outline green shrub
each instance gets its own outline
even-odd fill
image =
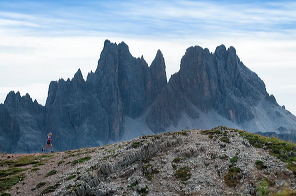
[[[148,194],[149,190],[147,184],[146,186],[141,188],[142,189],[137,190],[138,193],[142,196],[143,194],[143,196],[147,194]]]
[[[175,171],[177,169],[177,165],[173,163],[172,162],[172,166]]]
[[[258,195],[260,196],[264,196],[269,194],[268,187],[268,182],[265,180],[263,180],[257,189]]]
[[[66,161],[62,160],[58,162],[58,166],[64,163]]]
[[[132,148],[137,148],[143,145],[142,144],[142,143],[138,141],[132,143]]]
[[[36,189],[38,189],[42,187],[46,184],[45,182],[41,182],[36,185]]]
[[[256,168],[261,170],[267,168],[267,166],[265,166],[263,161],[259,160],[256,160],[255,162]]]
[[[67,180],[70,180],[75,178],[76,177],[75,173],[74,175],[71,175],[67,177]]]
[[[177,158],[174,158],[173,162],[175,163],[179,163],[181,160],[181,158],[179,157],[175,157]]]
[[[239,157],[235,156],[231,158],[230,157],[230,162],[233,164],[237,162],[238,158]]]
[[[45,189],[41,192],[41,195],[46,194],[52,192],[53,192],[57,189],[59,185],[57,184],[53,186],[50,186]]]
[[[224,136],[220,138],[220,140],[221,142],[230,143],[230,141],[228,137],[226,136]]]
[[[182,181],[186,181],[191,177],[190,168],[186,166],[185,166],[183,167],[182,167],[178,169],[175,171],[174,176],[178,179]]]
[[[91,159],[91,158],[92,157],[89,156],[85,157],[75,160],[70,164],[75,165],[79,163],[82,163]]]
[[[225,176],[224,179],[227,186],[231,187],[235,187],[237,185],[241,178],[241,173],[240,175],[241,169],[237,167],[231,167],[228,172]]]
[[[52,170],[46,174],[45,177],[52,176],[50,175],[54,175],[58,172],[56,170]]]

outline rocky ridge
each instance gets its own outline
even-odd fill
[[[12,188],[10,194],[35,195],[106,195],[246,195],[295,193],[296,185],[296,159],[296,145],[273,138],[267,138],[254,134],[225,127],[218,127],[211,130],[184,130],[177,132],[168,132],[157,135],[142,136],[132,140],[99,147],[89,148],[53,153],[44,165],[37,166],[40,169],[31,169],[26,171],[26,177]],[[7,155],[2,155],[1,160],[2,167],[6,167],[2,157]]]

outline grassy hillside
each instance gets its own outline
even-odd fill
[[[1,154],[0,165],[0,195],[76,195],[107,194],[129,195],[133,194],[144,195],[207,195],[212,194],[233,195],[237,194],[264,195],[296,195],[295,187],[296,167],[296,144],[287,142],[274,138],[270,138],[240,130],[232,129],[225,127],[217,127],[210,130],[184,130],[177,132],[164,133],[157,135],[142,136],[133,140],[118,143],[99,147],[79,149],[62,152],[29,154]]]

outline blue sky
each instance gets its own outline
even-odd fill
[[[223,44],[227,47],[234,46],[238,55],[245,65],[258,74],[265,83],[269,93],[274,94],[280,105],[285,105],[287,109],[296,115],[296,106],[293,102],[296,98],[296,63],[295,59],[296,49],[296,3],[292,1],[218,1],[212,0],[202,1],[178,0],[166,1],[162,0],[154,1],[139,1],[131,0],[121,1],[109,0],[97,1],[93,0],[75,1],[46,1],[0,0],[0,102],[2,104],[9,90],[20,91],[22,95],[28,92],[32,98],[44,105],[47,96],[48,84],[53,80],[72,78],[75,73],[80,67],[85,77],[91,70],[96,69],[98,59],[105,39],[118,43],[123,41],[128,45],[133,56],[138,57],[143,56],[149,65],[159,49],[163,52],[167,68],[168,77],[179,70],[179,63],[187,48],[194,45],[199,45],[214,52],[216,46]]]

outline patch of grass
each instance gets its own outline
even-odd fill
[[[52,176],[50,175],[54,175],[58,172],[56,170],[52,170],[46,174],[45,177]]]
[[[181,160],[181,158],[179,157],[175,157],[177,158],[174,158],[173,162],[175,163],[179,163]]]
[[[276,194],[273,194],[273,196],[295,196],[296,194],[296,190],[292,190],[288,188],[285,188],[285,189]]]
[[[133,190],[135,190],[138,184],[138,181],[135,181],[128,186]]]
[[[187,136],[189,135],[190,131],[186,130],[182,130],[178,132],[177,131],[178,135],[182,135]]]
[[[155,174],[159,173],[159,170],[157,168],[153,167],[154,166],[150,163],[148,163],[142,166],[143,175],[144,174],[147,178],[147,179],[151,181],[153,177],[153,174]]]
[[[58,166],[64,163],[66,161],[62,160],[58,162]]]
[[[235,187],[239,182],[242,177],[240,173],[241,171],[241,169],[237,167],[231,167],[226,175],[225,174],[224,180],[227,186],[231,187]]]
[[[10,168],[6,170],[0,170],[0,178],[2,178],[8,176],[14,175],[21,172],[26,170],[27,169],[17,168]]]
[[[269,195],[268,186],[268,182],[265,180],[264,179],[258,187],[257,190],[259,196]]]
[[[267,137],[256,134],[251,133],[244,131],[238,131],[241,136],[248,140],[250,144],[257,148],[263,148],[269,152],[269,154],[273,156],[288,164],[287,164],[287,168],[293,171],[293,172],[296,177],[296,163],[295,165],[296,159],[296,155],[295,157],[296,151],[296,144],[294,143],[289,143],[274,137]]]
[[[0,193],[5,191],[5,190],[9,189],[14,185],[25,178],[25,176],[22,172],[26,170],[28,169],[26,169],[13,167],[5,170],[0,170]]]
[[[230,141],[228,137],[226,136],[224,136],[220,138],[220,141],[226,143],[230,143]]]
[[[40,170],[40,168],[32,168],[31,170],[32,172]]]
[[[50,186],[45,189],[41,192],[41,195],[46,194],[52,192],[53,192],[58,188],[59,184],[57,184],[53,186]]]
[[[91,157],[89,156],[85,156],[87,157],[83,157],[79,159],[72,161],[71,165],[72,163],[72,165],[76,165],[76,164],[85,162],[91,159]]]
[[[22,157],[17,160],[16,161],[14,164],[15,167],[17,167],[29,165],[34,164],[34,166],[38,166],[44,164],[45,160],[46,162],[48,158],[52,156],[53,155],[45,155],[37,156],[33,155],[30,155]]]
[[[148,194],[149,190],[147,184],[144,188],[143,186],[142,188],[137,190],[137,192],[142,196],[146,196],[144,195]]]
[[[143,139],[153,138],[154,139],[158,139],[162,136],[158,135],[146,135],[141,137]]]
[[[2,193],[1,196],[11,196],[11,194],[7,193]]]
[[[74,175],[71,175],[67,177],[67,180],[70,180],[75,178],[76,177],[75,173]]]
[[[225,154],[223,154],[218,157],[221,159],[227,159],[229,157]]]
[[[265,166],[263,161],[259,160],[256,160],[255,162],[256,168],[261,170],[267,168],[267,166]]]
[[[5,191],[6,190],[10,189],[10,188],[16,184],[21,181],[25,178],[25,175],[21,173],[21,174],[12,175],[0,178],[0,193]]]
[[[45,182],[41,182],[36,185],[36,189],[38,189],[42,187],[46,184]]]
[[[132,143],[131,147],[133,148],[137,148],[143,145],[142,142],[138,141],[136,141]]]
[[[191,175],[190,168],[186,166],[185,166],[183,167],[182,167],[176,170],[174,174],[174,176],[178,179],[182,181],[188,181],[186,180],[190,179]]]
[[[211,159],[216,159],[217,158],[217,154],[215,153],[211,153],[210,155]]]
[[[240,136],[249,141],[250,144],[254,147],[258,148],[262,148],[269,152],[269,154],[279,159],[283,162],[287,163],[287,168],[293,171],[293,172],[296,177],[296,144],[287,142],[284,141],[274,137],[267,137],[249,132],[236,129],[229,128],[222,126],[211,129],[212,130],[207,130],[201,131],[201,134],[208,135],[212,138],[216,138],[220,136],[222,137],[220,138],[226,137],[227,133],[238,133]],[[225,138],[225,142],[227,139]]]
[[[230,162],[233,164],[237,162],[238,158],[239,157],[235,156],[231,158],[230,157]]]

